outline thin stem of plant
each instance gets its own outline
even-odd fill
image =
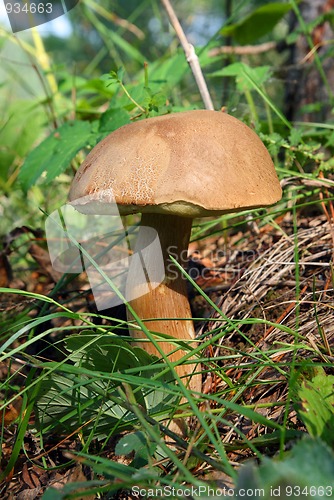
[[[185,53],[186,59],[191,69],[206,109],[210,110],[214,110],[214,108],[208,88],[205,80],[203,74],[199,61],[198,57],[192,44],[189,43],[181,25],[173,8],[169,0],[161,0],[161,4],[162,3],[168,15],[170,21],[179,39],[183,49]]]

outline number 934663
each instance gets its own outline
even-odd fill
[[[52,13],[52,7],[53,7],[51,2],[45,4],[43,3],[32,3],[28,2],[22,3],[14,2],[16,3],[5,3],[5,9],[8,14],[18,14],[22,13],[29,14],[48,14]]]

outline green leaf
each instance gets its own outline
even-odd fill
[[[145,89],[147,93],[147,97],[144,100],[144,104],[146,108],[150,111],[154,111],[158,113],[160,108],[165,106],[166,105],[167,97],[161,92],[159,92],[153,93],[151,89],[147,87]]]
[[[107,380],[96,374],[96,378],[92,372],[91,377],[67,373],[63,375],[53,373],[42,381],[36,403],[35,412],[37,420],[36,426],[46,432],[55,431],[61,429],[66,432],[80,426],[85,422],[82,432],[86,435],[94,429],[94,435],[96,439],[102,439],[108,435],[127,428],[136,421],[134,415],[125,408],[121,400],[119,405],[115,402],[117,397],[117,389],[111,380]]]
[[[117,71],[117,75],[118,81],[122,82],[124,77],[125,71],[123,67],[119,67]]]
[[[66,497],[65,496],[66,494],[62,492],[58,489],[54,488],[48,488],[45,492],[42,497],[43,500],[61,500]]]
[[[232,76],[236,77],[236,81],[238,90],[242,92],[246,90],[253,90],[254,88],[253,81],[258,86],[262,86],[271,76],[272,72],[270,66],[260,66],[253,68],[244,63],[240,62],[236,62],[229,65],[222,69],[210,74],[209,77],[217,77]],[[246,74],[247,75],[251,78],[247,78]]]
[[[158,91],[166,93],[175,87],[180,82],[187,71],[188,66],[182,51],[164,60],[159,59],[149,65],[148,69],[149,75],[149,85],[153,92]],[[137,82],[138,81],[144,80],[144,71],[142,70],[136,77]]]
[[[264,100],[277,115],[286,126],[291,129],[293,127],[290,123],[276,106],[274,102],[269,97],[265,92],[263,88],[263,84],[271,75],[271,70],[269,66],[264,66],[256,68],[251,68],[247,65],[243,63],[234,63],[221,70],[214,73],[208,76],[236,76],[237,88],[241,91],[246,93],[254,89]]]
[[[323,442],[319,439],[313,439],[309,437],[305,437],[294,446],[290,452],[285,453],[283,460],[269,459],[265,457],[260,467],[256,467],[252,464],[247,465],[241,469],[237,482],[236,491],[246,491],[250,489],[254,491],[260,492],[260,496],[252,496],[252,498],[263,498],[267,500],[274,498],[307,498],[319,500],[326,498],[333,498],[334,474],[334,455],[331,449]]]
[[[301,407],[297,408],[299,418],[302,420],[311,436],[316,437],[320,437],[331,446],[334,446],[334,376],[326,374],[323,368],[319,367],[315,370],[315,374],[310,380],[305,377],[298,380],[297,395],[296,402],[300,401]]]
[[[136,432],[127,434],[120,439],[116,445],[115,450],[116,455],[127,456],[134,452],[134,459],[131,465],[137,468],[145,466],[149,461],[149,457],[153,456],[155,452],[157,447],[156,443],[149,443],[146,438],[143,432],[138,431]]]
[[[303,132],[301,129],[298,129],[294,127],[290,130],[290,134],[289,138],[291,146],[297,146],[302,142]]]
[[[152,380],[153,374],[161,372],[161,365],[148,372],[147,367],[155,360],[140,348],[132,347],[130,343],[114,335],[99,335],[83,331],[80,335],[71,335],[65,339],[65,345],[73,364],[64,363],[57,371],[46,374],[41,382],[35,410],[37,421],[37,426],[46,432],[60,428],[67,432],[71,429],[79,427],[85,422],[81,432],[88,434],[93,431],[97,440],[132,427],[137,423],[137,417],[129,410],[128,401],[121,398],[118,389],[123,382],[132,386],[136,404],[152,415],[165,413],[165,419],[170,409],[175,407],[179,395],[171,393],[171,388],[165,384],[171,379],[171,375],[166,375],[163,380]],[[126,374],[134,372],[135,376]],[[143,457],[138,458],[142,463]]]
[[[102,96],[109,100],[112,95],[113,95],[114,91],[114,87],[108,87],[107,82],[107,78],[102,77],[89,80],[83,85],[79,88],[77,92],[78,96],[81,96],[87,94],[92,94],[96,95],[97,94]],[[105,76],[110,78],[110,75],[103,75]]]
[[[279,153],[282,147],[286,146],[287,150],[287,154],[289,154],[293,152],[288,148],[288,144],[284,138],[279,134],[275,132],[271,134],[264,134],[260,132],[259,135],[261,139],[265,144],[271,156],[273,157]]]
[[[96,122],[76,121],[72,121],[62,125],[38,145],[34,150],[30,152],[20,172],[19,177],[22,187],[26,190],[29,188],[46,172],[45,182],[50,182],[67,168],[74,157],[83,147],[95,145],[97,138],[96,132],[94,130]]]
[[[135,104],[131,101],[126,93],[125,93],[123,88],[119,85],[114,88],[115,92],[109,103],[109,109],[117,110],[123,108],[126,110],[131,110],[135,108]],[[144,99],[145,93],[144,89],[142,84],[133,86],[132,84],[126,85],[126,89],[131,96],[134,101],[138,103],[142,103]]]
[[[107,86],[117,83],[122,83],[124,77],[125,71],[123,67],[119,67],[117,71],[111,70],[108,74],[104,74],[99,78],[103,81],[109,82]]]
[[[130,115],[125,109],[121,108],[115,108],[113,109],[109,109],[101,115],[99,122],[99,132],[103,133],[103,134],[107,133],[111,133],[113,131],[130,122]]]
[[[130,433],[124,436],[120,439],[116,445],[115,450],[116,455],[126,456],[133,452],[138,450],[146,445],[146,440],[144,434],[139,431],[138,432]]]
[[[323,442],[319,439],[313,439],[309,437],[305,437],[292,448],[291,452],[285,455],[285,459],[280,461],[265,459],[263,466],[260,469],[260,477],[272,484],[295,484],[319,487],[334,486],[334,458],[333,451]],[[320,494],[319,497],[324,496]]]
[[[65,339],[66,349],[71,352],[76,356],[71,359],[76,361],[76,366],[81,366],[94,371],[111,373],[117,370],[121,371],[132,367],[139,366],[139,362],[134,350],[129,343],[121,339],[114,335],[107,335],[99,336],[89,333],[83,333],[80,335],[71,335]]]
[[[42,132],[46,117],[44,112],[39,103],[32,103],[31,101],[17,100],[8,107],[4,116],[0,117],[3,124],[0,129],[0,178],[5,182],[7,181],[9,170],[16,158],[24,158]]]
[[[223,27],[220,32],[223,36],[232,37],[240,44],[251,44],[255,42],[260,38],[272,31],[276,24],[291,10],[292,6],[290,3],[272,2],[274,3],[269,3],[258,8],[237,23]]]

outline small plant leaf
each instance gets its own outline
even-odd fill
[[[159,111],[160,108],[166,105],[167,97],[161,92],[159,92],[153,93],[150,88],[146,88],[147,96],[144,102],[145,107],[150,111],[160,112]]]
[[[153,456],[156,450],[157,446],[155,443],[149,443],[146,438],[143,432],[140,431],[136,432],[127,434],[120,439],[116,445],[115,450],[115,454],[123,456],[127,456],[134,452],[134,459],[131,464],[131,465],[138,468],[145,466],[149,461],[149,457]]]
[[[319,367],[315,370],[314,375],[310,380],[304,376],[298,382],[297,395],[296,402],[301,404],[297,407],[299,418],[302,420],[311,436],[315,437],[319,437],[333,448],[334,444],[334,376],[326,374],[323,368]]]
[[[99,122],[99,132],[103,133],[103,134],[112,132],[124,125],[130,122],[130,118],[129,114],[125,109],[121,108],[117,109],[109,109],[101,115]]]
[[[122,83],[123,78],[125,72],[123,67],[121,67],[116,71],[112,70],[108,73],[110,74],[105,74],[100,77],[101,80],[106,82],[108,86],[113,84]]]
[[[41,177],[43,173],[46,173],[46,182],[49,182],[55,178],[67,168],[74,157],[83,147],[95,145],[97,137],[95,130],[96,126],[96,122],[91,123],[84,121],[72,121],[62,125],[38,145],[34,150],[30,152],[20,172],[19,177],[22,187],[26,190],[30,188]]]
[[[145,447],[146,443],[145,437],[142,432],[138,431],[139,432],[130,433],[124,436],[120,439],[116,445],[115,450],[115,454],[122,456],[127,456],[143,447]]]
[[[275,497],[280,498],[310,498],[319,500],[324,497],[333,498],[334,474],[334,455],[332,451],[324,442],[319,439],[313,439],[309,436],[302,439],[294,446],[290,452],[285,453],[283,460],[265,458],[259,467],[255,467],[254,464],[249,464],[242,468],[237,481],[236,492],[250,490],[257,491],[259,496],[252,496],[252,498],[264,498],[268,500]]]
[[[242,62],[237,62],[229,65],[224,68],[209,75],[211,77],[217,77],[232,76],[236,77],[236,81],[238,90],[242,92],[246,90],[253,90],[254,88],[253,82],[260,87],[270,78],[271,74],[271,70],[270,66],[260,66],[253,68]],[[245,76],[247,75],[250,77],[249,79]]]

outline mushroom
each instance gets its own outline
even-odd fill
[[[187,294],[186,279],[170,259],[171,254],[182,266],[186,262],[187,250],[190,237],[193,218],[212,216],[275,204],[281,197],[281,188],[270,155],[257,135],[246,125],[234,117],[218,111],[196,110],[149,118],[126,125],[111,133],[94,148],[80,167],[73,181],[70,192],[70,200],[84,203],[88,195],[94,199],[96,213],[108,213],[109,194],[111,189],[121,215],[142,212],[141,226],[153,228],[159,236],[165,267],[165,279],[142,296],[137,288],[130,301],[131,306],[151,332],[159,332],[176,339],[176,343],[165,341],[158,344],[173,363],[179,361],[187,352],[184,347],[177,348],[177,342],[184,341],[195,345],[195,334]],[[176,365],[176,371],[192,391],[201,391],[201,376],[198,365],[190,363]],[[145,334],[134,327],[130,333],[136,340],[136,344],[151,354],[158,354],[153,344],[144,339]],[[128,288],[134,289],[141,286],[136,269],[130,265],[128,277]],[[146,248],[148,243],[145,232],[140,230],[136,245],[136,253]]]

